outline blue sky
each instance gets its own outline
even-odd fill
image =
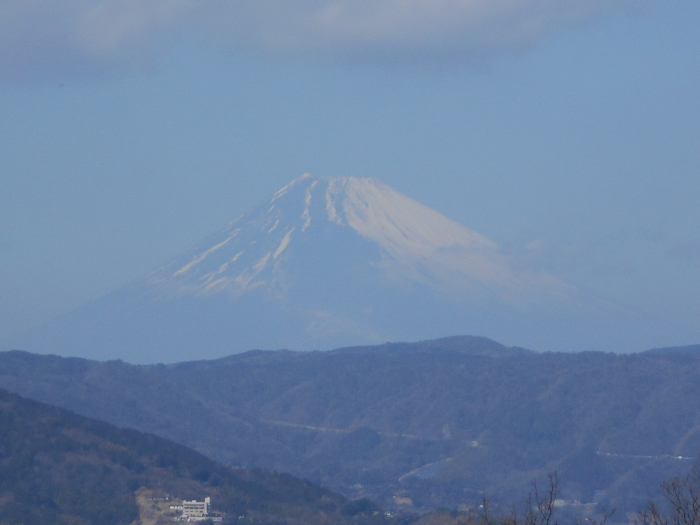
[[[697,1],[469,0],[354,1],[301,0],[291,8],[289,2],[78,0],[59,3],[37,0],[0,4],[0,337],[31,327],[128,282],[190,247],[300,174],[371,176],[496,241],[512,258],[514,264],[548,271],[571,283],[700,332],[700,5]]]

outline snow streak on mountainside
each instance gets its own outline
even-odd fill
[[[260,287],[271,293],[283,294],[291,285],[286,266],[290,257],[309,259],[319,254],[304,253],[300,240],[312,237],[321,229],[352,231],[376,246],[378,259],[366,261],[368,266],[383,270],[387,278],[419,283],[450,293],[480,293],[488,291],[511,301],[531,300],[540,293],[565,296],[571,288],[547,275],[516,275],[508,267],[496,244],[482,236],[374,180],[349,177],[321,179],[305,174],[280,190],[259,207],[231,222],[224,230],[200,247],[152,273],[146,282],[171,295],[191,294],[204,295],[226,292],[237,295]]]

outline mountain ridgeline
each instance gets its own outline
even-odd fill
[[[134,363],[170,362],[218,357],[255,348],[309,350],[401,340],[419,340],[461,333],[480,334],[542,350],[601,350],[628,351],[687,340],[689,333],[591,296],[545,272],[520,269],[494,242],[374,180],[349,177],[321,178],[303,175],[198,245],[130,284],[9,342],[15,348],[100,359],[121,358]]]
[[[0,353],[0,387],[122,426],[128,426],[172,439],[228,465],[271,468],[307,478],[354,499],[370,498],[389,508],[416,511],[473,504],[485,495],[509,504],[519,502],[532,480],[556,469],[562,481],[560,497],[564,506],[586,508],[590,504],[617,507],[620,513],[637,510],[656,493],[659,481],[688,470],[700,450],[700,354],[693,348],[661,350],[635,354],[577,353],[538,353],[477,337],[457,337],[416,343],[396,343],[323,352],[254,351],[222,358],[165,365],[133,365],[118,361],[102,362],[13,351]]]

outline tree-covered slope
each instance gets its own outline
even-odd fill
[[[383,514],[374,515],[374,507],[365,503],[349,502],[343,497],[312,484],[286,475],[224,467],[192,450],[165,439],[86,418],[65,410],[22,398],[0,389],[0,523],[23,525],[87,525],[140,524],[136,492],[147,488],[182,499],[201,499],[210,496],[216,510],[225,513],[224,522],[242,523],[238,517],[245,516],[245,522],[308,523],[381,522]]]
[[[181,442],[225,464],[273,468],[317,481],[352,498],[369,497],[384,505],[409,509],[432,508],[472,503],[485,493],[516,503],[533,479],[556,469],[562,480],[562,498],[573,503],[607,502],[623,510],[635,510],[654,494],[660,480],[685,472],[700,449],[700,356],[677,351],[634,354],[573,353],[538,353],[503,346],[486,339],[462,337],[411,344],[395,344],[321,352],[250,352],[216,360],[163,365],[134,366],[119,361],[101,362],[11,352],[0,354],[0,386],[123,426],[131,426]]]

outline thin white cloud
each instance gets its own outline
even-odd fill
[[[330,60],[410,62],[464,62],[527,49],[553,31],[572,26],[617,10],[635,8],[648,0],[240,0],[0,0],[0,76],[7,78],[37,77],[142,67],[164,53],[176,39],[193,37],[240,50]]]
[[[127,70],[147,66],[162,53],[174,39],[188,32],[187,15],[196,8],[190,0],[4,0],[0,0],[0,79],[48,78],[67,75],[78,75]]]

